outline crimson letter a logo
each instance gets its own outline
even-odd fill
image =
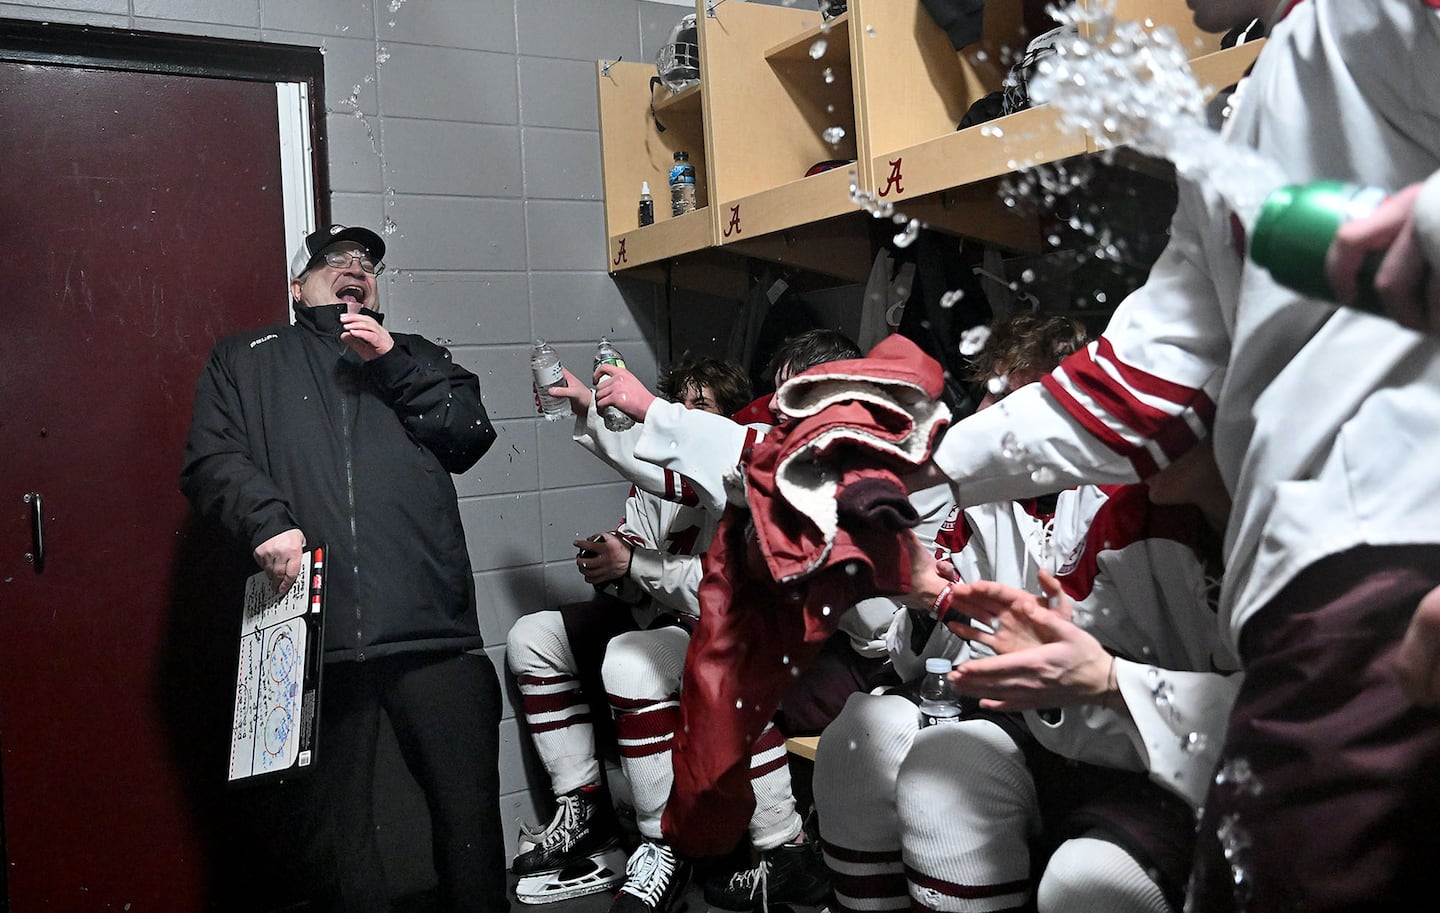
[[[889,196],[892,186],[897,194],[904,194],[904,189],[901,183],[902,179],[901,168],[903,158],[897,159],[889,162],[891,169],[890,174],[884,186],[878,191],[878,196],[884,197]]]
[[[724,237],[730,237],[734,234],[738,234],[742,233],[740,223],[739,204],[731,207],[731,215],[730,220],[723,234]]]

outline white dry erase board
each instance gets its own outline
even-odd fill
[[[304,551],[302,570],[288,592],[276,595],[272,582],[262,570],[248,578],[244,592],[228,781],[233,784],[246,783],[302,772],[315,762],[317,720],[322,666],[325,564],[323,545]]]

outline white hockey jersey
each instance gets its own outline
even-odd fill
[[[1038,593],[1040,567],[1056,575],[1075,605],[1075,620],[1116,656],[1116,677],[1130,717],[1099,705],[1075,705],[1044,713],[1024,713],[1029,728],[1043,746],[1066,757],[1108,767],[1143,771],[1196,806],[1203,799],[1223,741],[1228,713],[1239,685],[1238,664],[1225,645],[1215,618],[1215,572],[1201,557],[1205,532],[1197,511],[1151,506],[1143,485],[1078,487],[1059,494],[1052,514],[1042,513],[1034,502],[998,502],[955,511],[940,532],[937,557],[948,557],[962,581],[995,580]],[[938,625],[924,649],[961,661],[990,651],[979,644],[964,644]]]
[[[1057,485],[1130,481],[1154,473],[1208,432],[1234,505],[1226,536],[1221,618],[1236,645],[1245,622],[1303,569],[1355,545],[1440,543],[1440,475],[1423,455],[1440,436],[1440,342],[1379,317],[1310,300],[1282,288],[1240,254],[1229,208],[1212,188],[1182,181],[1170,242],[1143,286],[1121,303],[1101,339],[1065,361],[1051,376],[952,427],[937,451],[935,461],[955,482],[963,505],[1026,497]],[[1432,0],[1303,0],[1272,30],[1252,72],[1234,96],[1227,136],[1278,162],[1290,182],[1339,178],[1397,190],[1440,170],[1440,83],[1431,72],[1440,56],[1440,10]],[[1041,483],[1030,478],[1037,465],[1049,468]]]

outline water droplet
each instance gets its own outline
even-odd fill
[[[832,84],[835,80],[835,76],[833,71],[830,67],[826,67],[822,72],[822,76],[825,83]]]
[[[959,350],[962,355],[974,355],[980,352],[988,342],[992,330],[986,325],[982,324],[967,329],[962,333]]]
[[[815,40],[811,45],[808,52],[811,59],[818,59],[824,55],[828,47],[828,43],[826,39],[822,37]]]
[[[917,239],[921,225],[920,220],[911,218],[902,232],[894,236],[892,240],[895,246],[899,248],[906,248]]]
[[[832,146],[837,146],[844,139],[846,132],[844,128],[839,126],[830,126],[825,129],[821,135],[825,142]]]

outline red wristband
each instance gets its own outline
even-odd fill
[[[935,599],[931,610],[932,614],[939,620],[942,616],[942,609],[947,606],[952,592],[955,586],[954,582],[947,582]]]

